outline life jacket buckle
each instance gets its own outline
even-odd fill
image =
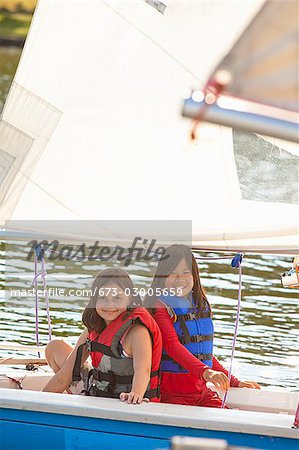
[[[190,319],[191,320],[196,320],[197,318],[196,314],[194,313],[189,313]]]
[[[91,342],[93,342],[89,339],[86,339],[85,345],[87,350],[87,351],[91,352],[92,351],[91,346]]]

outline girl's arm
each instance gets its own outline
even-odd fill
[[[129,403],[140,404],[143,400],[147,401],[147,399],[142,399],[147,389],[150,380],[152,357],[152,342],[148,331],[146,327],[142,325],[135,325],[128,333],[125,340],[125,349],[128,354],[132,355],[133,361],[134,373],[132,385],[132,389],[130,393],[120,393],[120,400]]]
[[[163,303],[157,301],[157,306],[156,311],[154,317],[160,328],[162,336],[163,342],[163,346],[169,356],[175,360],[179,364],[191,373],[200,379],[204,380],[203,375],[205,371],[210,368],[199,360],[193,355],[181,344],[179,340],[175,329],[173,325],[173,320],[170,316],[166,308]]]
[[[163,304],[159,302],[156,303],[162,306],[156,309],[155,318],[160,328],[162,335],[163,345],[169,356],[173,358],[178,363],[192,374],[204,381],[213,383],[218,388],[226,391],[229,387],[229,381],[227,376],[223,372],[211,369],[211,368],[200,361],[180,343],[175,330],[173,326],[173,322]]]
[[[66,360],[64,364],[60,370],[53,376],[47,384],[47,385],[41,390],[45,392],[49,392],[62,393],[68,388],[72,381],[72,373],[76,357],[78,347],[85,342],[88,336],[88,331],[89,330],[85,329],[79,338],[75,347]],[[82,355],[82,364],[85,362],[89,355],[89,353],[84,347]]]

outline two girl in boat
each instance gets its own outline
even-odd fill
[[[43,390],[51,392],[70,392],[103,397],[117,398],[128,403],[138,404],[144,401],[149,401],[213,407],[222,407],[222,402],[217,393],[207,387],[206,383],[211,382],[218,389],[225,391],[231,386],[259,389],[259,385],[251,381],[242,382],[232,375],[229,382],[227,371],[213,355],[213,325],[211,308],[200,281],[197,263],[192,253],[186,246],[173,245],[166,250],[160,261],[150,291],[151,295],[146,298],[143,306],[140,297],[133,295],[134,287],[129,275],[122,269],[106,269],[98,274],[92,285],[92,295],[82,317],[85,328],[74,349],[62,340],[51,340],[46,349],[46,357],[55,374]],[[90,355],[92,364],[86,362]]]

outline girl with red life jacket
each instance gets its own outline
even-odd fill
[[[243,382],[232,376],[229,384],[228,372],[213,355],[213,335],[214,331],[211,308],[200,282],[198,267],[195,259],[192,253],[187,247],[179,245],[172,245],[166,251],[160,261],[150,291],[154,294],[146,298],[146,305],[151,311],[161,330],[163,342],[163,350],[161,368],[161,402],[202,406],[221,407],[222,402],[218,394],[205,386],[207,382],[213,383],[217,388],[226,391],[230,386],[237,387],[260,388],[256,382]]]
[[[162,340],[159,328],[155,321],[147,310],[140,306],[141,302],[136,303],[137,297],[133,295],[134,286],[129,276],[123,269],[105,269],[97,275],[92,286],[92,294],[89,302],[83,313],[82,319],[86,328],[80,336],[74,349],[63,341],[54,340],[49,343],[46,349],[46,357],[49,364],[56,373],[43,390],[50,392],[62,392],[83,379],[85,395],[114,398],[130,403],[138,404],[144,401],[159,401],[159,372],[162,349]],[[85,361],[91,355],[92,367],[88,367]]]

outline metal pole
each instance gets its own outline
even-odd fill
[[[191,118],[195,120],[204,121],[226,126],[243,130],[249,132],[254,132],[294,142],[299,142],[299,132],[298,123],[282,118],[278,118],[262,114],[262,105],[260,105],[261,112],[256,112],[245,110],[246,102],[242,102],[244,105],[244,110],[238,109],[222,108],[216,100],[213,104],[208,105],[205,99],[197,101],[190,97],[184,101],[182,113],[183,117]],[[259,104],[254,107],[258,109]]]

